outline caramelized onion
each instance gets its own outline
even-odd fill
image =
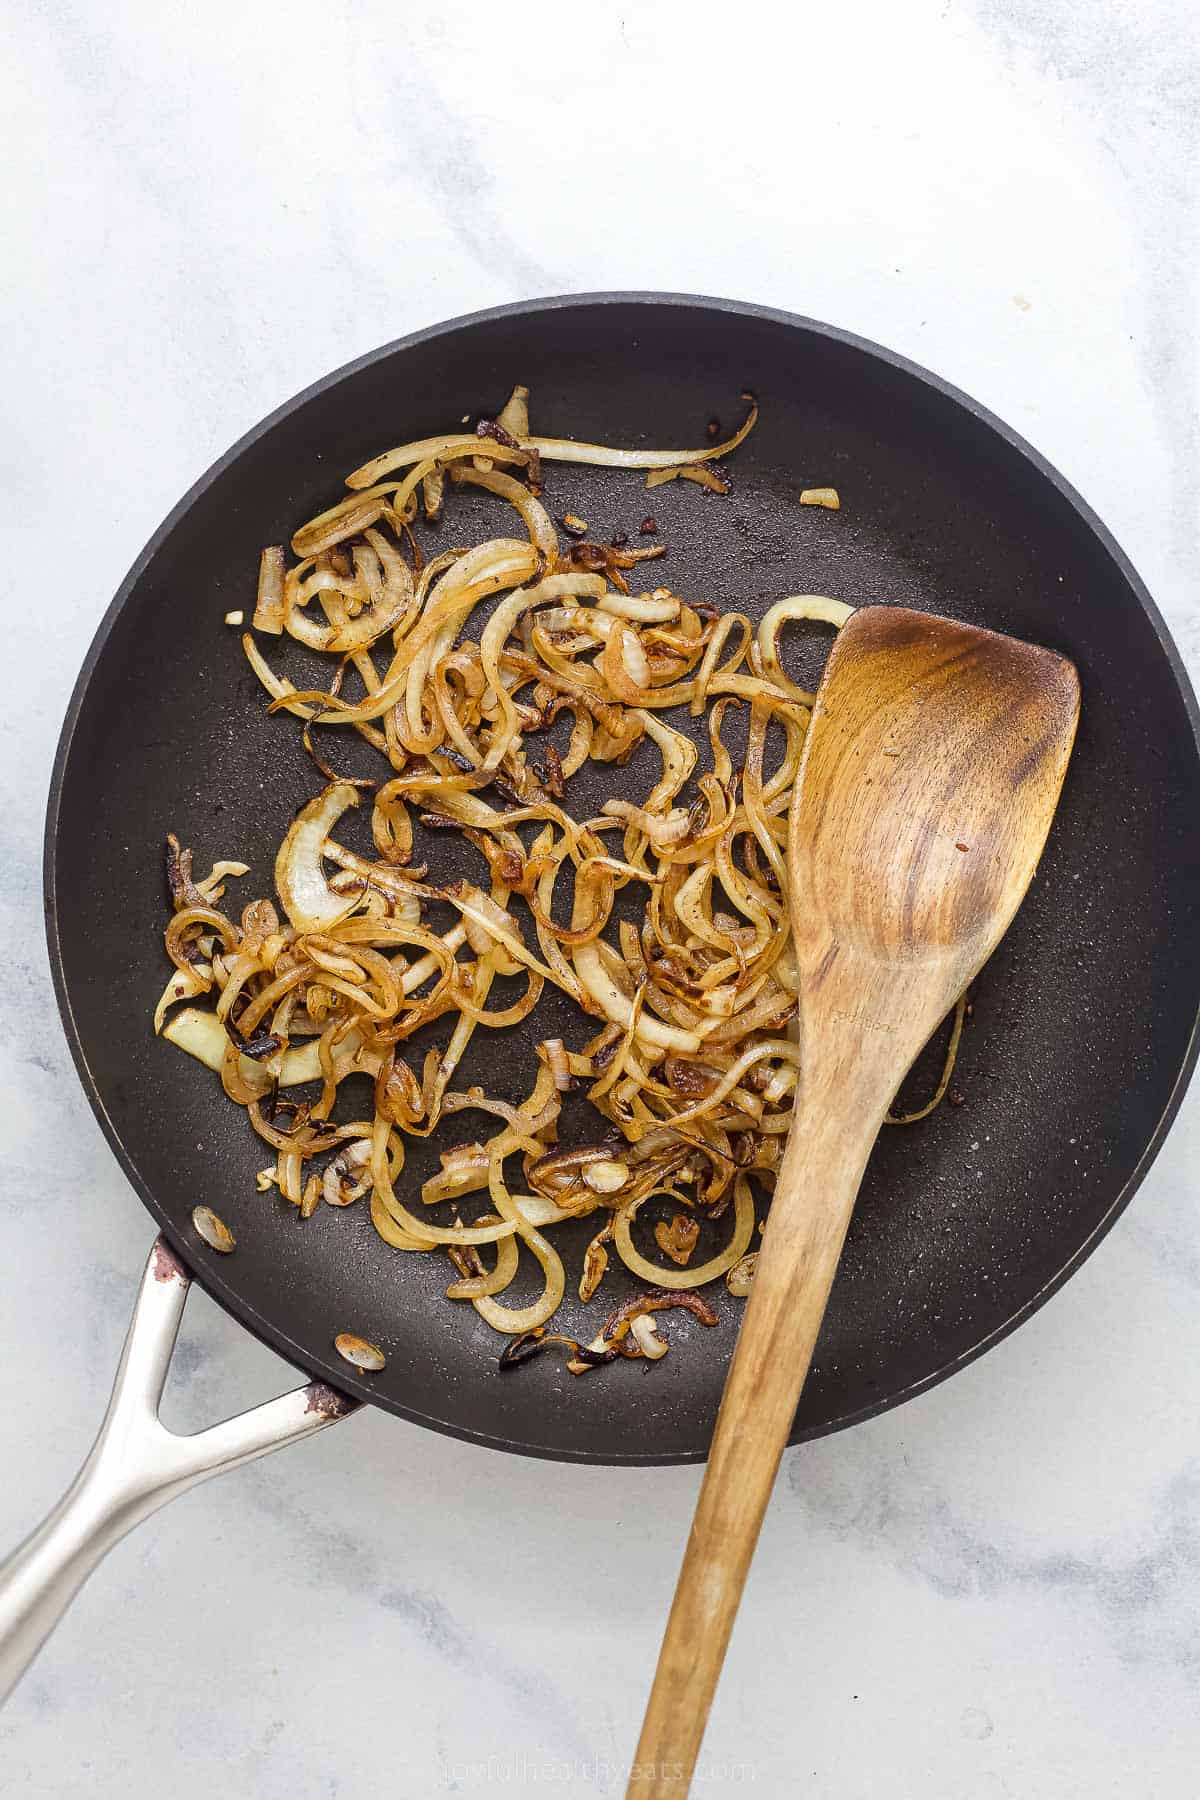
[[[668,1349],[651,1316],[675,1305],[717,1322],[695,1290],[724,1276],[732,1292],[746,1291],[759,1188],[772,1189],[802,1058],[788,1031],[798,999],[786,895],[786,821],[813,697],[784,670],[780,634],[794,620],[841,626],[851,608],[826,596],[787,596],[769,607],[760,625],[661,587],[633,593],[629,574],[664,545],[589,542],[587,520],[563,509],[561,530],[539,496],[542,461],[649,470],[651,487],[684,479],[726,493],[722,460],[755,426],[755,403],[734,435],[693,450],[623,449],[531,434],[528,389],[517,386],[494,422],[401,445],[351,473],[344,496],[293,534],[293,563],[279,544],[264,549],[246,656],[275,713],[295,717],[328,784],[291,821],[274,864],[280,912],[264,899],[233,915],[222,910],[226,882],[246,865],[222,862],[197,882],[190,852],[168,839],[170,978],[154,1012],[154,1030],[214,1071],[276,1159],[257,1181],[302,1214],[363,1201],[389,1254],[446,1253],[455,1270],[445,1294],[512,1340],[502,1366],[559,1345],[576,1373],[628,1356],[657,1361]],[[583,1031],[509,1043],[505,1058],[528,1057],[531,1088],[517,1106],[455,1081],[474,1038],[534,1015],[547,985],[564,994]],[[581,1303],[594,1297],[614,1248],[628,1271],[652,1287],[617,1307],[589,1345],[550,1330],[568,1278],[550,1233],[560,1222],[600,1214],[577,1281]],[[512,534],[424,555],[417,538],[435,518],[447,537],[470,489],[508,511]],[[403,1180],[405,1145],[471,1109],[488,1121],[478,1138],[449,1146],[417,1197]],[[381,780],[335,777],[318,733],[348,727],[382,760]],[[583,1088],[604,1132],[572,1150],[557,1146],[563,1102]],[[571,781],[588,760],[614,766],[600,816],[586,820],[571,801]],[[268,664],[253,633],[298,640],[309,654],[303,685]],[[698,746],[662,714],[677,706],[706,717],[710,755],[697,779]],[[450,881],[438,868],[437,834],[453,832],[478,866]],[[645,1254],[632,1238],[640,1209],[653,1198],[673,1205]],[[370,813],[367,854],[331,834],[356,807]],[[384,1366],[378,1346],[343,1333],[337,1348],[361,1369]],[[631,787],[615,773],[648,740],[653,767]],[[941,1082],[922,1118],[945,1094],[965,1014],[959,1007]],[[747,745],[739,767],[723,735],[739,714]],[[701,1251],[701,1231],[728,1211],[714,1255]],[[572,724],[566,750],[544,738],[564,711]],[[371,1078],[374,1099],[351,1108],[354,1075]],[[434,835],[427,862],[413,861],[417,823]],[[410,1039],[440,1026],[434,1047],[414,1056]],[[637,917],[621,899],[630,885],[646,902]],[[492,987],[511,977],[525,985],[498,999]],[[430,908],[449,905],[456,922],[435,924]],[[538,1287],[513,1288],[533,1268]]]

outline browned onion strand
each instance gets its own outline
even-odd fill
[[[731,482],[712,468],[753,429],[755,405],[734,436],[695,451],[625,451],[529,435],[528,390],[518,387],[494,423],[399,447],[349,476],[350,495],[307,523],[262,556],[253,627],[329,659],[329,682],[299,687],[273,669],[248,631],[243,646],[275,712],[294,715],[326,785],[295,817],[278,851],[274,900],[224,910],[225,882],[246,866],[225,862],[196,882],[190,853],[168,839],[167,870],[174,913],[165,933],[173,973],[155,1014],[155,1029],[214,1069],[276,1159],[257,1179],[309,1217],[317,1206],[367,1203],[375,1229],[397,1251],[443,1250],[452,1264],[447,1291],[513,1340],[506,1367],[542,1344],[562,1344],[576,1373],[619,1356],[665,1354],[652,1313],[683,1305],[709,1324],[716,1316],[688,1290],[747,1268],[756,1221],[755,1192],[773,1189],[800,1068],[793,1032],[797,985],[785,887],[786,818],[813,697],[782,670],[779,637],[786,623],[807,619],[838,627],[852,609],[820,595],[781,598],[755,631],[747,616],[688,602],[666,586],[631,593],[626,573],[664,546],[587,543],[587,521],[565,511],[566,544],[539,493],[543,460],[650,469],[650,485],[682,479],[722,495]],[[547,1036],[526,1099],[517,1107],[453,1083],[474,1034],[527,1020],[548,986],[566,993],[593,1026],[581,1050]],[[577,1286],[585,1301],[603,1285],[611,1248],[652,1291],[616,1310],[590,1347],[544,1332],[565,1293],[566,1272],[546,1228],[601,1213]],[[420,522],[453,517],[461,491],[474,487],[513,511],[514,534],[424,557],[414,532]],[[642,800],[611,800],[590,820],[571,811],[570,781],[588,761],[621,765],[646,741],[662,765]],[[468,1109],[488,1121],[479,1137],[450,1144],[415,1207],[398,1197],[406,1144]],[[413,821],[456,832],[479,853],[478,879],[447,883],[413,860]],[[320,741],[327,726],[352,727],[382,758],[377,782],[341,777]],[[605,1141],[566,1152],[556,1148],[564,1095],[581,1087],[606,1126]],[[343,1080],[364,1073],[375,1082],[370,1115],[341,1125],[332,1118]],[[712,767],[697,773],[697,745],[661,715],[677,707],[707,718]],[[373,856],[351,851],[337,836],[343,814],[369,805]],[[402,1053],[416,1031],[441,1019],[446,1037],[413,1068]],[[631,884],[647,896],[640,924],[616,917],[617,899]],[[541,1291],[521,1305],[505,1296],[531,1260]],[[741,768],[722,736],[738,712],[749,726]],[[565,754],[537,741],[564,712],[572,724]],[[925,1116],[946,1092],[963,1022],[959,1009],[942,1080]],[[504,1005],[489,999],[495,980],[516,977],[524,986]],[[672,1216],[655,1231],[640,1209],[665,1200]],[[700,1226],[711,1219],[719,1248],[700,1249]],[[435,929],[432,905],[448,905],[455,923]],[[450,1205],[452,1222],[434,1223],[430,1208]]]

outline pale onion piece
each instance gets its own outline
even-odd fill
[[[614,799],[605,802],[601,811],[607,816],[624,820],[644,833],[656,849],[669,848],[682,842],[689,834],[690,820],[688,812],[680,808],[673,808],[665,814],[652,813],[629,802]]]
[[[647,477],[645,485],[648,490],[679,478],[683,478],[695,482],[720,495],[729,494],[730,483],[706,464],[699,463],[652,471]]]
[[[766,658],[768,648],[774,645],[779,629],[785,622],[811,620],[827,623],[840,629],[856,609],[851,605],[824,595],[792,595],[775,602],[767,611],[758,627],[757,640],[760,653]]]
[[[796,1068],[779,1068],[772,1074],[761,1091],[764,1102],[774,1106],[783,1099],[785,1095],[795,1087],[798,1077]]]
[[[424,514],[427,521],[432,522],[441,518],[443,508],[445,477],[442,468],[435,468],[422,478],[422,502]]]
[[[467,940],[477,955],[494,954],[497,972],[502,975],[513,975],[519,972],[520,964],[496,947],[513,937],[521,940],[520,927],[510,914],[489,895],[475,887],[467,886],[460,896],[461,900],[470,903],[470,910],[464,910],[463,922]]]
[[[155,1035],[162,1033],[166,1015],[170,1007],[184,1000],[193,998],[209,990],[210,982],[192,965],[186,969],[174,969],[159,1000],[154,1013],[153,1023]]]
[[[322,867],[324,840],[345,811],[359,804],[359,790],[347,782],[334,782],[297,814],[282,843],[275,863],[275,886],[290,923],[299,931],[322,931],[341,921],[358,903],[357,895],[349,903],[330,889]]]
[[[840,497],[836,488],[830,487],[819,487],[803,490],[800,495],[800,504],[822,507],[833,510],[840,510]]]
[[[649,663],[643,646],[635,630],[624,625],[619,628],[619,654],[623,668],[630,681],[639,689],[648,686],[650,675]]]
[[[335,1337],[334,1346],[340,1356],[354,1367],[365,1372],[380,1372],[386,1365],[386,1358],[378,1346],[354,1334],[342,1333]]]
[[[296,556],[303,559],[311,558],[349,538],[357,535],[380,519],[387,501],[387,495],[371,494],[343,501],[309,521],[292,535],[291,545]]]
[[[213,905],[223,896],[225,890],[222,884],[226,877],[240,878],[249,872],[249,865],[240,861],[220,860],[214,864],[208,876],[195,884],[198,891]]]
[[[282,633],[286,610],[284,579],[285,573],[285,553],[282,545],[272,545],[264,548],[261,554],[256,602],[252,623],[254,629],[276,636]]]
[[[518,440],[527,438],[529,434],[529,418],[528,409],[529,389],[522,385],[515,386],[496,419],[496,424],[510,436]]]
[[[497,1332],[515,1336],[537,1328],[551,1318],[561,1302],[565,1288],[565,1278],[561,1257],[538,1233],[532,1233],[544,1249],[543,1267],[544,1283],[542,1295],[528,1306],[520,1309],[509,1307],[489,1297],[476,1298],[473,1303],[480,1316]]]
[[[523,1241],[534,1254],[542,1268],[544,1283],[542,1294],[524,1308],[509,1307],[489,1297],[477,1297],[473,1303],[480,1316],[499,1333],[518,1335],[544,1324],[558,1308],[565,1291],[565,1275],[561,1258],[539,1231],[524,1223],[521,1235]],[[493,1201],[501,1213],[511,1206],[519,1213],[513,1198],[504,1186],[500,1167],[493,1161],[490,1170],[490,1183]]]
[[[757,402],[749,395],[742,396],[750,402],[746,418],[736,433],[722,443],[691,450],[653,450],[620,448],[573,440],[533,436],[519,439],[521,449],[537,451],[543,460],[632,469],[667,468],[686,463],[703,463],[722,458],[737,448],[753,428],[758,416]],[[372,485],[396,469],[439,456],[448,450],[469,448],[488,453],[487,440],[474,435],[454,434],[405,443],[366,463],[346,477],[346,486],[356,491]]]
[[[463,915],[465,926],[472,920],[486,928],[493,942],[491,954],[495,955],[497,943],[512,956],[512,960],[561,986],[561,982],[553,970],[526,949],[517,922],[493,902],[495,913],[487,913],[477,904],[480,898],[491,900],[489,896],[482,895],[481,891],[463,882],[460,891],[444,889],[444,897],[457,907]],[[501,926],[496,914],[505,922]]]
[[[516,1208],[522,1219],[531,1226],[538,1228],[578,1216],[578,1210],[564,1209],[545,1196],[518,1194],[512,1196]]]
[[[527,596],[539,603],[561,597],[574,599],[587,598],[602,601],[606,595],[605,578],[601,575],[582,572],[569,572],[547,576],[527,591]],[[575,609],[562,609],[562,616],[574,618],[587,617],[586,613],[581,614]],[[546,614],[547,619],[555,615]]]
[[[656,590],[653,594],[625,595],[615,592],[605,594],[597,602],[596,610],[612,616],[626,619],[642,624],[660,624],[673,622],[678,618],[682,604],[679,598],[662,590]]]
[[[840,630],[855,609],[847,603],[822,595],[792,595],[775,602],[767,611],[758,627],[756,644],[764,673],[787,695],[811,706],[815,697],[794,682],[783,670],[779,660],[778,635],[785,622],[809,620],[823,622]]]
[[[727,1019],[732,1017],[735,1011],[739,995],[736,986],[724,984],[711,988],[705,995],[702,1004],[703,1010],[709,1015],[719,1019]]]
[[[489,1170],[489,1188],[496,1213],[518,1224],[522,1241],[539,1262],[543,1275],[543,1289],[541,1295],[527,1306],[515,1308],[504,1305],[487,1296],[476,1298],[473,1303],[482,1318],[498,1332],[517,1335],[542,1325],[556,1311],[565,1291],[565,1275],[561,1258],[544,1236],[524,1220],[515,1196],[506,1187],[503,1174],[504,1136],[493,1141]],[[538,1078],[539,1088],[547,1073],[543,1069]]]
[[[584,1183],[594,1191],[603,1195],[610,1195],[619,1191],[629,1182],[630,1170],[626,1163],[605,1159],[583,1165],[581,1172]]]
[[[285,1152],[281,1150],[277,1157],[278,1185],[280,1195],[299,1208],[301,1202],[300,1178],[302,1167],[302,1159],[298,1152]]]
[[[322,1180],[322,1193],[327,1204],[340,1207],[350,1205],[367,1191],[371,1184],[369,1173],[361,1173],[369,1164],[371,1153],[371,1138],[362,1138],[346,1144],[325,1170]]]
[[[198,1235],[210,1248],[222,1254],[230,1254],[236,1246],[236,1238],[224,1221],[208,1206],[197,1206],[192,1212],[192,1224]]]
[[[730,1240],[725,1249],[704,1264],[686,1268],[667,1268],[651,1262],[637,1250],[632,1238],[632,1224],[642,1200],[637,1198],[614,1216],[613,1237],[619,1254],[631,1272],[648,1282],[667,1289],[688,1289],[700,1286],[725,1273],[743,1257],[752,1239],[755,1223],[755,1209],[752,1189],[746,1177],[737,1177],[734,1190],[734,1226]]]
[[[230,1041],[223,1024],[213,1011],[186,1006],[168,1021],[161,1032],[164,1038],[217,1072],[221,1069]],[[251,1059],[241,1058],[244,1073],[246,1064],[253,1071],[254,1065]]]
[[[482,670],[499,705],[501,717],[497,719],[492,743],[481,766],[486,772],[497,768],[510,745],[519,739],[520,726],[516,707],[500,675],[500,661],[505,643],[525,613],[538,603],[540,589],[536,587],[519,589],[497,606],[479,638],[479,657]]]
[[[526,485],[510,474],[492,467],[491,456],[484,458],[474,458],[472,465],[460,460],[451,465],[452,478],[456,485],[472,485],[481,486],[507,500],[519,514],[533,544],[542,555],[548,568],[552,568],[558,560],[559,541],[551,515]],[[512,452],[500,450],[500,454],[511,458]]]
[[[186,1006],[166,1022],[160,1035],[216,1072],[221,1069],[230,1041],[220,1019],[210,1010]],[[283,1056],[279,1079],[281,1088],[321,1079],[322,1073],[318,1052],[319,1040],[314,1039],[302,1046],[288,1049]],[[247,1084],[253,1084],[256,1075],[263,1076],[262,1067],[244,1056],[239,1058],[239,1070]],[[359,1048],[361,1041],[356,1031],[350,1031],[339,1047],[339,1060]]]
[[[422,1248],[445,1244],[476,1244],[496,1241],[512,1235],[518,1228],[519,1220],[504,1216],[498,1224],[464,1229],[461,1225],[451,1228],[429,1225],[408,1211],[396,1198],[386,1166],[373,1154],[371,1167],[374,1183],[372,1199],[372,1218],[380,1230],[376,1212],[377,1207],[403,1236],[414,1241],[415,1247]],[[380,1234],[392,1241],[382,1229]],[[406,1242],[403,1247],[412,1247]]]
[[[497,945],[508,940],[510,932],[520,938],[520,927],[502,907],[480,889],[470,889],[462,897],[471,901],[473,910],[464,913],[463,921],[468,943],[479,957],[490,956],[497,974],[509,976],[519,973],[522,965]]]
[[[554,1079],[556,1089],[561,1092],[569,1092],[574,1084],[565,1048],[561,1037],[544,1040],[539,1047],[545,1052],[546,1062]]]
[[[241,609],[236,609],[228,612],[224,615],[224,623],[229,626],[234,627],[241,627],[244,623],[244,611]]]
[[[613,618],[602,611],[599,605],[588,607],[573,605],[561,607],[549,607],[542,611],[534,623],[549,635],[555,648],[574,655],[589,642],[604,642],[613,628]],[[566,634],[570,634],[571,643],[566,643]],[[547,578],[556,582],[562,578]]]
[[[283,1056],[279,1076],[279,1086],[286,1087],[300,1085],[307,1081],[320,1080],[323,1074],[319,1056],[319,1038],[313,1038],[306,1044],[287,1048]],[[352,1027],[339,1042],[335,1054],[335,1061],[339,1066],[351,1062],[356,1056],[362,1045],[362,1039],[358,1031]]]
[[[755,1251],[745,1255],[726,1272],[725,1283],[729,1292],[736,1298],[746,1298],[751,1290],[759,1252]]]
[[[345,900],[349,897],[362,895],[365,887],[387,895],[393,915],[399,921],[415,925],[420,923],[420,907],[418,898],[412,891],[412,878],[383,864],[359,856],[333,839],[326,839],[322,848],[322,856],[340,865],[340,873],[329,881],[331,889]],[[351,904],[346,910],[354,910]]]
[[[622,620],[612,619],[604,646],[595,663],[595,668],[606,683],[611,694],[627,704],[640,705],[654,697],[647,692],[650,673],[648,659],[636,631]]]
[[[336,626],[310,618],[302,604],[289,606],[284,627],[291,636],[311,649],[332,654],[354,655],[367,649],[387,632],[402,627],[413,605],[414,589],[411,572],[403,558],[394,555],[390,560],[386,585],[380,584],[375,598],[354,617]],[[375,533],[377,542],[384,541]]]
[[[643,1314],[633,1318],[630,1324],[630,1335],[636,1340],[643,1355],[650,1360],[657,1361],[667,1354],[669,1346],[666,1340],[658,1335],[655,1315]]]
[[[422,1186],[421,1197],[426,1205],[438,1204],[451,1199],[457,1199],[486,1187],[488,1183],[489,1154],[482,1144],[461,1145],[441,1154],[442,1167],[439,1173],[429,1178]]]
[[[400,979],[401,992],[406,996],[410,995],[431,975],[440,970],[442,965],[431,951],[407,967]],[[444,934],[441,940],[449,951],[454,952],[467,940],[465,926],[460,923]]]
[[[378,1193],[373,1191],[370,1198],[370,1214],[373,1227],[383,1241],[393,1248],[408,1252],[428,1250],[431,1246],[428,1240],[414,1236],[398,1225],[385,1208]]]
[[[575,1149],[551,1149],[534,1164],[531,1175],[540,1191],[560,1192],[573,1187],[585,1167],[589,1164],[611,1160],[603,1146],[594,1146]]]
[[[623,994],[604,967],[597,944],[595,940],[572,948],[572,955],[580,981],[608,1019],[627,1029],[633,1016],[633,1001]],[[642,1043],[660,1049],[693,1053],[699,1050],[703,1039],[699,1033],[669,1025],[643,1011],[636,1023],[636,1036]]]
[[[446,1297],[453,1300],[470,1300],[499,1293],[509,1286],[516,1275],[519,1259],[519,1240],[515,1236],[497,1241],[496,1261],[492,1271],[487,1273],[478,1252],[474,1251],[475,1258],[481,1272],[473,1275],[468,1274],[445,1289]],[[488,1214],[481,1218],[480,1223],[495,1222],[496,1215]],[[452,1260],[456,1255],[456,1246],[446,1245]]]
[[[264,659],[250,633],[246,631],[242,638],[242,647],[248,661],[262,685],[274,700],[285,701],[298,691],[288,678],[277,676]],[[284,709],[305,720],[312,720],[318,711],[317,707],[294,701]]]
[[[645,809],[655,816],[661,816],[657,810],[673,800],[695,768],[698,752],[695,743],[681,732],[667,725],[651,712],[639,710],[636,716],[648,735],[653,739],[663,758],[663,773],[647,797]]]

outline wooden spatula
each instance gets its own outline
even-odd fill
[[[1053,817],[1076,730],[1080,691],[1074,665],[1055,653],[1003,636],[909,610],[869,607],[852,615],[835,642],[820,686],[795,791],[789,838],[791,913],[800,980],[802,1083],[663,1644],[628,1793],[640,1800],[686,1794],[762,1519],[810,1362],[863,1171],[890,1102],[917,1053],[995,948],[1026,892]]]

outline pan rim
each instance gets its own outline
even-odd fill
[[[617,290],[541,297],[459,315],[402,336],[344,364],[297,392],[247,431],[188,488],[138,554],[98,624],[67,705],[50,778],[43,845],[43,904],[49,963],[60,1017],[80,1082],[112,1152],[145,1207],[202,1288],[244,1328],[307,1375],[330,1380],[330,1369],[310,1364],[302,1346],[256,1308],[217,1269],[195,1263],[190,1246],[167,1217],[127,1151],[92,1073],[68,992],[59,929],[56,857],[59,818],[72,743],[90,684],[115,625],[142,574],[188,510],[238,458],[309,401],[402,350],[416,349],[473,326],[551,311],[616,306],[701,309],[738,318],[763,320],[851,348],[914,380],[958,406],[1019,454],[1068,504],[1114,564],[1151,625],[1184,704],[1196,760],[1200,766],[1200,708],[1183,660],[1147,587],[1107,526],[1056,467],[1008,424],[961,389],[908,358],[861,335],[786,310],[733,299],[673,292]],[[1176,1117],[1200,1053],[1200,995],[1186,1047],[1162,1111],[1131,1173],[1091,1232],[1038,1291],[978,1341],[919,1380],[868,1405],[791,1435],[792,1444],[840,1431],[887,1412],[942,1383],[1002,1341],[1040,1309],[1086,1261],[1126,1209],[1157,1156]],[[347,1370],[336,1377],[339,1388],[413,1423],[487,1448],[553,1461],[616,1466],[662,1466],[705,1461],[706,1450],[666,1454],[579,1450],[522,1441],[448,1422],[413,1405],[379,1397],[366,1379]]]

